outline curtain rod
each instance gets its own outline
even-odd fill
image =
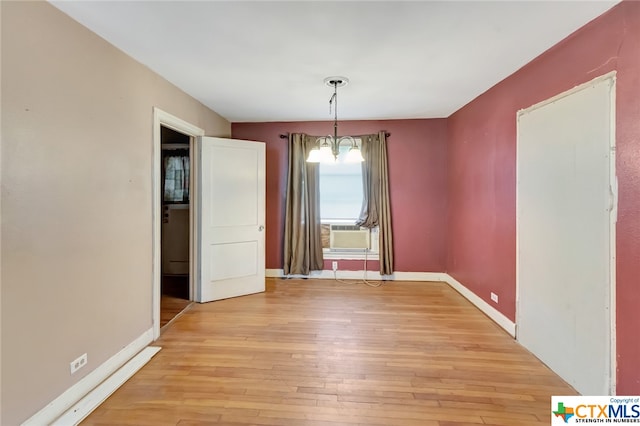
[[[282,139],[286,139],[290,136],[289,135],[288,133],[284,134],[280,134],[279,137]],[[386,137],[390,137],[391,135],[391,133],[385,131],[385,135]]]

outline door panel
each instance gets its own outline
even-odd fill
[[[610,293],[612,264],[610,247],[611,229],[610,167],[612,123],[611,102],[613,80],[607,79],[586,87],[576,92],[525,112],[519,118],[517,160],[518,176],[517,227],[518,249],[518,308],[517,337],[520,342],[582,394],[609,395],[611,336]]]
[[[258,179],[259,171],[259,152],[253,149],[219,146],[212,146],[211,154],[208,158],[208,168],[212,182],[224,182],[224,185],[218,184],[210,185],[209,201],[216,204],[212,209],[209,218],[209,224],[216,227],[230,226],[255,226],[260,225],[260,214],[257,193],[259,183]]]
[[[265,193],[265,147],[264,143],[207,137],[201,137],[199,141],[201,167],[199,169],[199,189],[200,195],[198,208],[200,229],[200,272],[197,301],[204,302],[265,291],[264,247]]]
[[[214,281],[251,276],[257,274],[258,244],[254,241],[246,242],[219,244],[212,246],[210,262],[212,266],[211,279]]]

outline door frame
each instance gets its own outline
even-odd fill
[[[520,246],[519,235],[520,223],[519,204],[520,190],[519,183],[520,179],[519,168],[520,159],[518,155],[520,142],[520,116],[563,98],[607,80],[611,80],[611,86],[609,94],[610,108],[610,128],[609,183],[611,202],[609,221],[609,234],[610,238],[609,245],[609,313],[610,317],[609,362],[610,371],[606,372],[608,376],[610,396],[616,394],[617,375],[616,350],[616,228],[618,209],[618,191],[616,169],[616,71],[612,71],[591,80],[529,107],[518,111],[516,115],[516,242],[516,337],[518,341],[518,325],[520,321],[520,267],[519,262]]]
[[[198,192],[196,176],[198,172],[197,167],[197,161],[196,138],[205,134],[204,130],[190,123],[168,113],[157,107],[153,107],[152,170],[152,293],[152,317],[153,339],[157,340],[160,336],[160,312],[161,290],[161,254],[162,198],[161,168],[162,164],[161,131],[162,126],[173,129],[190,137],[190,198],[189,206],[190,212],[189,243],[190,249],[189,258],[190,262],[189,279],[189,299],[194,301],[196,280],[198,268],[197,243],[195,237],[198,233],[194,207],[197,205],[197,196]]]

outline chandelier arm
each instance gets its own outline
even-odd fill
[[[348,141],[348,144],[349,142],[351,148],[357,148],[358,146],[356,141],[354,137],[345,135],[346,136],[341,136],[338,140],[337,146],[341,145],[343,141]]]
[[[357,142],[354,137],[348,136],[338,137],[338,103],[337,88],[345,85],[350,81],[345,77],[327,77],[324,81],[327,86],[333,86],[334,91],[329,100],[329,113],[331,114],[333,106],[334,117],[333,130],[333,135],[329,135],[316,139],[317,147],[313,148],[309,154],[307,162],[325,162],[325,160],[331,161],[331,156],[333,156],[333,161],[337,162],[340,152],[340,146],[345,139],[349,139],[349,143],[350,147],[348,155],[346,157],[346,162],[363,161]]]

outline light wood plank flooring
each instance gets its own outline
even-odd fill
[[[194,306],[166,328],[157,345],[164,347],[151,361],[82,423],[86,425],[355,425],[477,426],[482,425],[529,426],[550,424],[550,396],[572,394],[576,392],[455,291],[444,283],[390,282],[379,288],[341,284],[327,280],[269,280],[265,293]]]
[[[185,308],[191,304],[191,301],[180,298],[170,296],[166,295],[161,295],[161,306],[160,311],[161,315],[160,320],[160,327],[163,327],[171,321],[175,317],[182,312]]]

